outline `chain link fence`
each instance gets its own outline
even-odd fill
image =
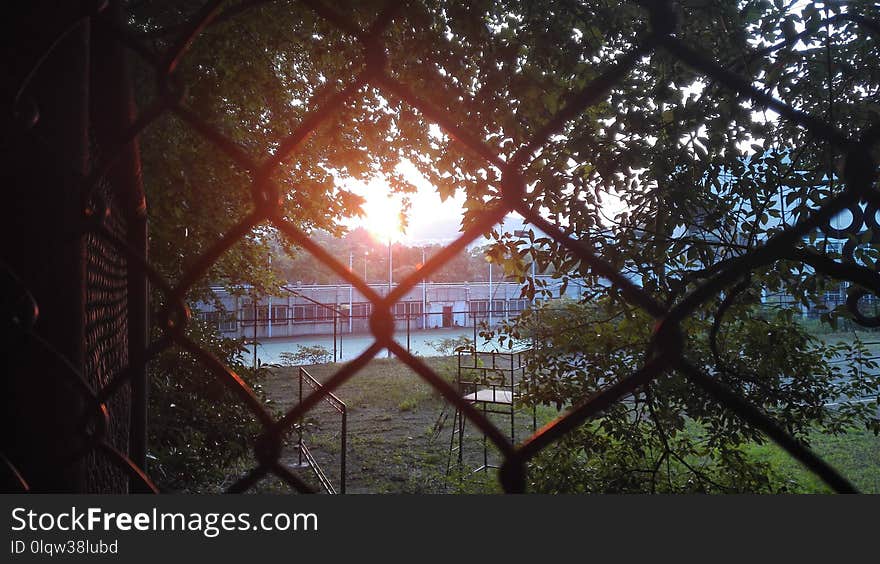
[[[297,473],[280,462],[282,449],[299,420],[386,348],[440,393],[494,444],[504,459],[499,476],[505,492],[525,492],[527,462],[571,430],[672,369],[685,375],[689,382],[762,431],[839,493],[855,490],[846,479],[762,412],[690,361],[683,353],[683,320],[738,281],[743,273],[785,258],[803,237],[826,224],[841,210],[863,201],[877,207],[876,168],[870,152],[880,138],[880,125],[857,136],[782,102],[676,37],[676,15],[670,2],[645,0],[649,29],[614,65],[568,97],[555,116],[507,159],[392,75],[382,36],[393,21],[409,16],[406,2],[388,2],[368,27],[361,28],[333,5],[307,0],[310,10],[358,43],[365,66],[348,84],[311,111],[273,153],[257,159],[185,105],[175,71],[201,33],[215,22],[233,18],[262,2],[244,1],[227,8],[219,1],[208,1],[178,32],[171,48],[157,53],[128,28],[119,3],[77,2],[20,20],[36,37],[20,30],[11,37],[23,45],[9,98],[13,101],[6,145],[28,164],[10,184],[21,186],[20,218],[4,228],[23,247],[3,264],[7,354],[18,368],[7,383],[7,433],[2,460],[7,475],[24,491],[157,491],[145,469],[146,368],[151,359],[170,346],[187,351],[231,391],[263,428],[254,441],[254,466],[228,489],[245,493],[271,473],[302,493],[314,491]],[[751,252],[723,261],[711,276],[672,306],[664,304],[620,273],[585,241],[573,238],[529,203],[522,172],[538,151],[571,120],[595,104],[643,58],[661,49],[698,73],[796,125],[845,156],[844,189],[832,194],[822,205]],[[514,211],[618,288],[626,300],[656,319],[653,341],[642,369],[588,397],[518,446],[440,376],[393,339],[395,302]],[[383,297],[279,213],[279,187],[271,179],[282,161],[296,154],[310,133],[332,117],[366,85],[415,108],[474,155],[501,172],[499,204],[484,211],[457,238]],[[276,228],[291,244],[306,250],[364,295],[373,306],[369,324],[374,344],[281,417],[274,417],[241,378],[186,334],[191,314],[186,302],[188,293],[224,253],[261,224]],[[144,199],[139,177],[138,137],[146,127],[170,112],[250,174],[253,210],[215,242],[174,281],[163,276],[147,256]],[[814,258],[811,264],[818,270],[861,286],[847,301],[858,322],[878,326],[880,319],[863,316],[856,305],[868,291],[880,294],[880,275],[859,265]],[[154,69],[159,93],[151,104],[135,114],[124,58],[133,54]],[[163,336],[147,345],[147,283],[164,296],[164,305],[155,317]],[[65,101],[40,107],[24,93],[40,89],[64,92]],[[49,202],[23,192],[62,184],[65,197]],[[56,257],[48,269],[22,267],[35,263],[20,255],[39,252]],[[50,236],[25,224],[34,216],[53,229]],[[865,33],[878,34],[878,22],[859,21]],[[61,124],[49,138],[41,124],[54,120]],[[42,393],[48,412],[27,400]],[[45,313],[53,327],[40,325]]]

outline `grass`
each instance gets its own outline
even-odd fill
[[[880,340],[880,330],[867,328],[859,325],[853,321],[846,319],[838,319],[836,326],[832,326],[824,322],[817,318],[811,318],[795,317],[797,323],[804,329],[818,337],[822,337],[830,335],[847,335],[852,336],[853,333],[858,333],[863,340]]]
[[[348,405],[347,492],[353,493],[500,493],[496,471],[474,473],[470,471],[483,463],[482,435],[469,424],[465,429],[463,473],[458,476],[456,458],[452,457],[451,472],[447,475],[453,414],[437,391],[409,368],[395,359],[376,359],[333,392]],[[880,493],[880,439],[867,431],[853,430],[841,436],[814,435],[811,442],[814,450],[853,482],[863,492]],[[340,417],[327,406],[320,404],[307,417],[307,443],[331,480],[339,483]],[[828,491],[822,483],[774,443],[746,447],[747,454],[768,463],[787,485],[800,484],[793,490],[816,494]],[[280,368],[263,383],[279,414],[296,404],[298,392],[296,368]],[[447,381],[454,380],[454,363],[444,358],[425,358],[425,362]],[[532,412],[520,412],[516,420],[516,432],[519,442],[532,432]],[[308,366],[309,372],[320,381],[326,381],[340,368],[339,364]],[[274,479],[262,482],[258,491],[287,491],[287,487]],[[538,426],[558,415],[554,408],[540,408],[538,415]],[[509,430],[509,417],[489,414],[490,419],[506,434]],[[289,446],[282,455],[288,466],[298,462],[295,449]],[[490,444],[488,451],[489,464],[497,464],[501,458]],[[299,471],[298,475],[308,478],[314,487],[318,485],[309,471]],[[437,422],[443,423],[437,433]]]
[[[835,436],[816,432],[810,437],[810,445],[813,450],[853,483],[861,491],[867,493],[880,493],[880,438],[865,429],[850,429],[847,433]],[[759,461],[766,462],[785,479],[799,484],[799,491],[806,493],[829,493],[829,489],[815,476],[774,443],[769,442],[761,445],[753,444],[745,450]],[[818,339],[826,344],[851,343],[857,338],[862,341],[873,356],[880,357],[880,331],[865,329],[851,322],[843,322],[835,329],[815,319],[804,319],[799,322]]]
[[[865,429],[851,429],[845,434],[835,436],[817,433],[811,437],[811,446],[813,450],[847,478],[863,493],[880,493],[880,438]],[[831,493],[827,486],[774,443],[750,446],[746,451],[758,460],[769,463],[778,474],[788,481],[799,484],[798,491],[805,493]]]
[[[447,471],[453,416],[440,394],[407,366],[395,359],[375,359],[334,392],[348,406],[347,491],[354,493],[486,493],[499,491],[494,470],[473,475],[454,476],[457,465],[453,463],[449,477]],[[339,477],[339,445],[340,417],[320,404],[310,414],[306,442],[329,477],[336,482]],[[295,405],[298,399],[297,368],[278,368],[264,383],[265,392],[280,413]],[[482,435],[468,424],[465,435],[464,468],[477,468],[483,461]],[[445,358],[424,358],[425,362],[447,381],[454,380],[454,363]],[[339,364],[307,366],[308,371],[319,381],[325,381],[340,368]],[[517,417],[517,436],[521,439],[531,432],[531,412]],[[288,448],[283,456],[286,463],[299,462],[294,448]],[[493,416],[501,430],[509,430],[509,418]],[[490,462],[498,463],[499,455],[489,447]],[[438,434],[436,427],[439,421],[443,423]],[[299,474],[311,478],[307,471]]]

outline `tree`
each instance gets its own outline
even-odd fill
[[[612,89],[590,123],[575,124],[553,144],[541,148],[540,167],[527,179],[544,188],[534,192],[537,201],[564,226],[565,233],[596,248],[596,253],[665,306],[674,306],[731,262],[748,256],[787,226],[817,209],[840,192],[844,155],[785,119],[755,113],[755,107],[716,81],[701,78],[669,53],[655,52]],[[856,366],[865,352],[862,343],[830,347],[814,340],[791,318],[801,304],[820,305],[833,267],[827,261],[843,258],[825,246],[823,233],[814,233],[771,259],[739,271],[721,293],[697,307],[684,323],[688,339],[684,355],[702,370],[768,414],[797,439],[807,443],[816,428],[836,434],[855,424],[879,431],[875,402],[860,404],[840,399],[875,396],[880,380]],[[742,447],[749,442],[767,440],[756,429],[698,393],[683,374],[675,371],[638,390],[537,458],[534,487],[551,491],[765,491],[783,487],[769,478],[769,468],[747,457]],[[757,87],[833,124],[844,118],[855,136],[878,123],[871,108],[877,75],[865,58],[877,44],[876,23],[856,24],[866,14],[835,8],[822,15],[811,4],[800,9],[751,1],[739,6],[725,5],[715,22],[704,21],[704,6],[688,2],[682,10],[680,36],[747,77]],[[529,397],[535,402],[568,403],[584,398],[634,373],[645,362],[652,338],[652,320],[598,275],[588,262],[550,238],[538,238],[528,250],[563,273],[574,272],[592,281],[584,304],[566,306],[559,311],[536,310],[505,331],[512,336],[533,335],[542,344],[533,360],[542,375]],[[795,303],[770,314],[758,307],[761,292],[785,292]],[[497,257],[523,257],[522,242],[499,236]],[[863,280],[870,278],[877,246],[868,238],[865,245]],[[601,203],[610,196],[621,201],[619,213],[609,218]],[[842,305],[825,319],[855,316]],[[854,359],[842,368],[828,361],[840,358]],[[797,36],[789,30],[794,23],[806,26]],[[863,75],[848,63],[866,65]]]
[[[349,60],[326,50],[327,44],[345,49],[343,36],[299,3],[284,2],[251,11],[246,17],[224,19],[204,32],[175,72],[175,85],[181,86],[182,110],[166,113],[142,133],[141,145],[150,227],[150,261],[173,284],[219,239],[254,210],[250,176],[228,155],[196,132],[185,116],[193,114],[228,137],[242,152],[259,161],[268,157],[305,114],[347,76]],[[187,352],[169,348],[151,365],[150,448],[157,481],[162,488],[196,490],[217,487],[220,477],[248,448],[260,429],[253,418],[212,375]],[[327,163],[327,153],[345,153],[344,174],[364,178],[371,174],[358,147],[377,144],[370,138],[373,122],[383,117],[372,109],[357,116],[362,127],[344,136],[330,124],[302,148],[296,158],[283,162],[275,179],[284,195],[283,217],[305,231],[322,228],[339,234],[338,218],[357,213],[361,199],[346,190],[337,189]],[[247,283],[257,295],[273,291],[284,280],[279,268],[270,264],[275,249],[292,246],[270,227],[263,225],[249,231],[219,258],[186,296],[190,303],[211,299],[209,284],[220,283],[239,293]],[[131,28],[159,53],[172,47],[185,23],[203,7],[200,1],[167,3],[129,3]],[[213,329],[196,324],[191,324],[188,336],[235,371],[258,393],[262,370],[245,365],[242,344],[220,338]],[[139,107],[150,109],[164,93],[156,90],[155,69],[143,64],[134,68]],[[326,34],[326,43],[314,42],[308,50],[299,49],[315,33]],[[156,310],[164,306],[165,295],[154,287],[153,302]],[[374,153],[369,163],[382,162],[381,153]]]
[[[831,266],[836,259],[815,236],[756,254],[766,241],[844,192],[845,152],[796,115],[763,107],[755,100],[769,94],[854,138],[877,127],[877,5],[814,6],[761,0],[662,2],[485,1],[461,3],[436,0],[402,6],[382,35],[388,80],[363,85],[281,168],[277,177],[286,217],[306,230],[320,228],[339,234],[337,218],[357,212],[359,198],[336,187],[335,177],[383,177],[399,192],[414,190],[394,169],[399,161],[408,158],[445,198],[460,189],[466,194],[465,228],[487,210],[506,203],[501,189],[514,161],[527,188],[522,203],[591,250],[604,266],[550,237],[516,238],[495,230],[492,258],[524,281],[528,262],[587,281],[584,303],[549,319],[542,360],[552,368],[579,353],[593,362],[565,367],[562,388],[535,389],[535,398],[571,402],[632,371],[644,362],[652,322],[621,286],[629,279],[659,310],[676,306],[709,281],[718,288],[687,311],[685,357],[729,388],[780,419],[802,441],[812,421],[838,430],[848,423],[878,424],[865,407],[832,412],[819,405],[827,396],[829,350],[810,343],[784,310],[772,318],[757,319],[754,304],[762,291],[785,291],[797,302],[818,303],[829,273],[849,278],[870,290],[878,290],[872,269]],[[364,51],[339,21],[367,30],[385,5],[366,0],[346,7],[345,13],[282,1],[222,17],[201,35],[176,75],[188,87],[183,103],[251,154],[268,155],[325,100],[349,85],[365,64]],[[685,478],[667,481],[667,489],[762,489],[767,470],[742,456],[740,445],[761,435],[750,423],[732,422],[729,413],[694,391],[683,374],[675,369],[618,403],[596,424],[566,438],[568,447],[589,436],[591,457],[570,459],[569,466],[599,459],[603,469],[583,466],[573,487],[594,490],[656,489],[656,470],[645,477],[645,463],[677,461]],[[151,191],[154,258],[171,278],[250,210],[250,179],[232,161],[178,120],[168,120],[145,141],[145,179]],[[254,230],[216,263],[208,279],[272,286],[279,279],[264,267],[272,239],[290,247],[269,228]],[[143,32],[159,38],[191,7],[185,2],[165,12],[134,13]],[[695,448],[681,432],[685,425],[696,424],[712,449],[703,453],[715,467],[711,476],[690,463]],[[758,90],[750,95],[731,87],[735,80],[718,72],[705,74],[705,58]],[[793,366],[809,385],[795,391],[782,373]],[[588,339],[574,340],[570,324],[589,326]],[[877,391],[876,380],[852,384],[864,392]],[[609,285],[608,272],[625,274]],[[607,361],[626,355],[613,370]],[[658,45],[670,30],[675,40]],[[843,308],[834,316],[854,316]]]
[[[529,204],[569,236],[589,246],[610,269],[622,273],[662,308],[674,306],[729,264],[750,255],[772,237],[840,193],[844,158],[839,149],[792,120],[766,113],[724,81],[700,74],[671,49],[638,52],[640,40],[660,19],[639,6],[599,1],[586,6],[567,2],[509,3],[496,7],[477,5],[445,11],[448,19],[437,25],[447,37],[424,42],[426,48],[452,53],[435,64],[464,86],[452,95],[434,82],[426,89],[447,120],[482,140],[506,162],[572,100],[579,88],[623,65],[630,67],[588,108],[573,114],[548,141],[534,148],[523,169]],[[757,315],[755,304],[762,291],[788,293],[796,303],[819,304],[830,267],[825,259],[840,259],[813,236],[766,261],[743,268],[710,300],[705,300],[687,316],[685,358],[774,418],[804,443],[813,424],[836,433],[850,423],[878,430],[875,405],[849,403],[837,411],[823,406],[848,395],[876,394],[878,381],[853,368],[844,386],[827,361],[842,352],[811,341],[784,310],[765,320]],[[763,435],[696,391],[684,374],[673,370],[608,409],[594,424],[583,426],[541,459],[533,486],[550,490],[623,491],[762,491],[775,487],[762,465],[746,457],[740,447]],[[874,98],[878,77],[869,57],[877,42],[876,10],[837,6],[820,13],[812,4],[798,7],[777,2],[686,2],[678,6],[676,36],[759,89],[832,125],[845,123],[853,138],[877,125]],[[498,233],[495,257],[522,278],[526,256],[588,281],[585,304],[550,316],[537,312],[509,331],[515,337],[538,325],[544,345],[535,361],[547,376],[532,393],[532,400],[573,403],[634,373],[650,355],[652,321],[598,271],[595,263],[547,236],[526,243]],[[454,178],[468,190],[475,212],[501,202],[498,172],[451,142],[423,161],[423,173],[442,188],[443,178]],[[665,466],[667,479],[660,485],[657,473]],[[430,82],[416,71],[409,80]],[[842,308],[834,315],[853,316]]]

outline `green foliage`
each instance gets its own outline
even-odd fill
[[[283,352],[279,354],[280,362],[281,366],[290,366],[307,365],[324,364],[332,362],[333,352],[321,345],[297,345],[295,352]]]
[[[430,340],[426,341],[426,345],[438,352],[440,356],[450,356],[455,354],[460,350],[472,349],[474,344],[472,340],[465,336],[459,337],[449,337],[436,340]]]
[[[163,491],[210,492],[218,490],[229,477],[230,468],[251,457],[252,441],[262,429],[253,415],[231,392],[228,381],[219,379],[187,352],[172,348],[160,354],[150,366],[151,380],[149,414],[149,467],[151,476]],[[211,328],[196,323],[190,337],[232,369],[255,391],[258,397],[263,397],[261,382],[265,376],[265,368],[252,369],[244,361],[245,347],[238,341],[222,338]]]
[[[420,399],[416,397],[411,397],[405,399],[398,404],[398,409],[405,412],[412,411],[417,408],[420,401]]]
[[[773,467],[748,453],[750,449],[767,441],[763,434],[706,395],[675,370],[601,413],[601,417],[583,426],[534,460],[531,488],[547,492],[778,492],[800,487],[777,476]],[[808,444],[817,433],[837,436],[853,426],[880,431],[876,400],[865,402],[859,398],[878,396],[880,385],[877,364],[859,340],[831,345],[820,342],[784,316],[765,319],[757,315],[754,305],[744,304],[730,308],[712,351],[712,315],[697,316],[686,323],[688,340],[685,354],[718,380],[769,415],[797,439]],[[652,337],[651,319],[639,311],[619,308],[606,300],[589,304],[561,303],[531,310],[508,330],[531,336],[539,344],[528,361],[534,378],[528,381],[526,402],[563,405],[590,395],[632,374],[640,367]]]

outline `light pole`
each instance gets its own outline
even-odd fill
[[[534,284],[536,276],[536,262],[534,253],[532,251],[531,256],[531,275],[532,283]],[[514,230],[514,236],[525,238],[529,238],[529,232],[525,230]]]
[[[258,360],[257,345],[258,347],[257,334],[257,299],[254,294],[252,294],[253,314],[253,322],[254,326],[253,335],[253,345],[254,349],[253,354],[253,368],[256,369],[257,368]]]
[[[427,281],[424,276],[422,281],[423,291],[423,300],[422,305],[423,309],[422,324],[422,329],[427,331],[428,327],[427,297]],[[421,249],[422,256],[421,267],[424,268],[425,264],[425,249],[423,246]]]
[[[348,318],[348,325],[349,333],[352,334],[353,325],[353,321],[351,316],[353,296],[353,284],[348,280],[349,289]],[[353,252],[350,252],[349,268],[349,272],[353,275]]]
[[[392,247],[392,240],[389,236],[388,243],[388,263],[389,267],[388,272],[388,292],[385,297],[389,296],[392,290]],[[392,312],[391,319],[392,317],[392,327],[395,328],[396,320]],[[387,358],[391,358],[390,348],[386,349],[387,354]]]
[[[349,321],[349,332],[351,332],[351,304],[342,304],[340,307],[343,317],[347,317]],[[339,354],[340,362],[343,358],[343,335],[340,330],[339,339]]]
[[[489,262],[489,268],[488,291],[488,309],[487,307],[488,315],[488,325],[491,329],[493,320],[492,314],[493,312],[492,277],[492,262]]]

